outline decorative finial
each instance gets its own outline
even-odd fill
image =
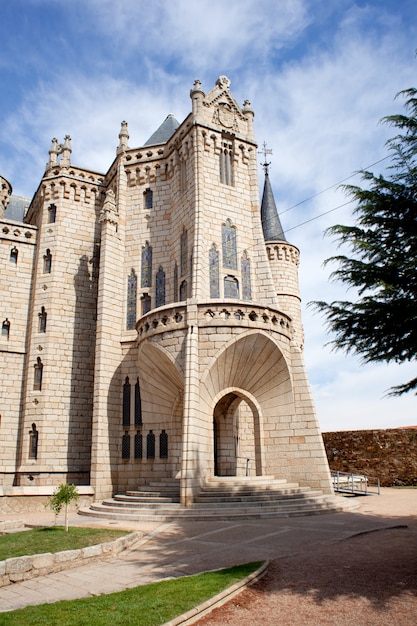
[[[271,155],[273,154],[272,149],[268,149],[267,146],[266,142],[263,142],[263,149],[257,153],[265,155],[264,156],[264,163],[261,164],[264,169],[265,174],[268,175],[268,169],[271,163],[266,160],[267,159],[267,155]]]
[[[116,153],[119,154],[129,149],[128,143],[129,137],[128,129],[128,125],[126,121],[122,121],[121,124],[121,129],[119,135],[119,145],[117,149]]]

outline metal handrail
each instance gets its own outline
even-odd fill
[[[331,474],[333,482],[333,487],[335,491],[343,493],[350,493],[358,495],[380,495],[380,479],[377,477],[366,476],[362,474],[342,472],[334,470],[331,470]],[[372,489],[376,489],[376,491],[372,491]]]

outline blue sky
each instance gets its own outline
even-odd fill
[[[121,120],[128,120],[131,146],[141,146],[170,112],[181,122],[190,110],[189,91],[197,77],[208,92],[219,75],[228,75],[233,94],[240,103],[249,98],[255,113],[255,131],[260,147],[265,140],[272,151],[270,175],[279,212],[289,240],[301,249],[300,282],[306,338],[306,360],[322,430],[389,427],[417,424],[415,395],[394,399],[384,398],[385,389],[415,376],[415,366],[360,365],[359,358],[329,351],[323,320],[305,305],[310,301],[346,298],[344,288],[328,281],[331,268],[323,268],[323,260],[337,252],[334,242],[323,237],[324,229],[335,223],[352,223],[352,208],[336,183],[349,177],[349,183],[361,183],[355,172],[388,156],[384,144],[393,131],[378,122],[385,115],[402,111],[402,100],[393,100],[398,91],[416,85],[417,3],[411,0],[190,0],[0,0],[0,77],[2,88],[0,103],[0,171],[13,185],[14,193],[31,197],[41,180],[52,136],[62,141],[66,134],[72,135],[72,163],[105,172],[115,156]],[[388,159],[370,168],[381,173],[389,163]]]

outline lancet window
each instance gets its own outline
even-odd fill
[[[237,279],[234,276],[228,275],[224,278],[224,297],[228,298],[239,299],[239,284]]]
[[[135,328],[136,320],[136,314],[137,292],[137,278],[133,268],[132,268],[128,278],[127,289],[127,302],[126,325],[126,329],[131,330]]]
[[[222,226],[222,244],[223,262],[223,266],[230,269],[237,269],[237,257],[236,234],[236,228],[232,224],[230,219],[228,218]]]
[[[50,249],[47,249],[45,254],[43,258],[44,258],[44,262],[43,271],[45,273],[51,273],[52,263],[52,255],[50,251]]]
[[[219,285],[219,256],[217,248],[214,242],[209,253],[209,271],[210,293],[210,298],[220,298]]]
[[[165,273],[163,270],[162,266],[160,266],[156,275],[156,285],[155,306],[157,307],[165,305]]]
[[[242,300],[252,300],[251,285],[251,278],[250,261],[247,255],[247,252],[245,251],[242,257],[241,262],[241,270],[242,292]]]
[[[126,377],[125,382],[123,386],[123,397],[122,416],[122,420],[123,426],[130,426],[130,421],[131,399],[131,386],[129,381],[129,377]]]
[[[150,246],[148,241],[146,241],[145,246],[142,247],[142,256],[141,279],[141,288],[152,287],[152,247]]]
[[[40,311],[38,315],[39,319],[39,332],[41,333],[45,333],[46,331],[47,317],[47,313],[44,306],[42,306]]]
[[[181,236],[180,243],[180,260],[181,276],[185,276],[187,273],[188,243],[188,235],[187,231],[184,226]]]
[[[41,391],[42,387],[43,369],[43,364],[40,357],[37,357],[37,359],[36,363],[34,367],[34,378],[33,389],[36,390]]]

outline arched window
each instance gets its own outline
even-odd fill
[[[134,442],[134,458],[137,459],[142,459],[143,455],[143,440],[141,432],[138,431],[135,435]]]
[[[150,311],[151,309],[151,298],[149,294],[146,293],[141,296],[141,303],[142,315],[144,315]]]
[[[10,252],[10,262],[16,264],[17,264],[18,254],[18,250],[15,245],[13,247]]]
[[[144,208],[147,209],[151,209],[153,206],[153,194],[152,190],[148,188],[144,192]]]
[[[154,459],[155,457],[155,436],[152,430],[150,430],[147,436],[147,458],[150,459]]]
[[[222,141],[222,149],[219,156],[219,162],[220,182],[224,184],[232,186],[234,183],[233,160],[233,146],[231,142]]]
[[[122,438],[122,459],[129,459],[130,457],[130,436],[128,432],[126,431]]]
[[[55,223],[56,219],[56,206],[53,204],[51,204],[48,208],[48,223]]]
[[[130,419],[131,397],[131,386],[129,381],[129,377],[126,377],[125,382],[123,386],[123,399],[122,416],[122,420],[123,426],[130,426]]]
[[[216,245],[213,243],[209,253],[209,269],[210,291],[210,298],[220,298],[219,285],[219,256]]]
[[[178,301],[178,267],[177,262],[175,262],[174,269],[173,283],[174,289],[174,301]]]
[[[46,331],[47,317],[47,313],[44,306],[41,306],[41,311],[38,315],[39,319],[39,332],[41,333],[45,333]]]
[[[187,273],[188,243],[188,235],[187,230],[183,226],[183,231],[181,235],[180,244],[180,262],[181,276],[185,276]]]
[[[141,278],[141,288],[152,287],[152,247],[150,246],[148,241],[146,241],[145,246],[142,247],[142,255]]]
[[[239,299],[239,286],[238,281],[234,276],[227,275],[224,279],[224,297],[228,298]]]
[[[127,291],[127,303],[126,326],[126,330],[132,330],[135,328],[136,320],[136,314],[137,292],[137,277],[132,267],[130,274],[128,278]]]
[[[7,317],[2,323],[1,335],[5,337],[7,339],[9,339],[10,331],[10,323]]]
[[[42,387],[43,367],[43,365],[40,357],[37,357],[37,359],[36,363],[34,367],[34,380],[33,389],[36,390],[41,391]]]
[[[135,418],[134,416],[135,422],[135,426],[141,426],[142,424],[142,413],[141,396],[139,379],[138,378],[135,384],[135,401],[134,410]]]
[[[187,282],[185,281],[183,281],[180,286],[180,290],[179,297],[180,301],[183,301],[187,299]]]
[[[251,300],[252,296],[251,291],[251,283],[250,262],[246,252],[245,250],[241,260],[241,269],[242,291],[242,300]]]
[[[223,266],[230,269],[237,269],[237,257],[236,234],[236,228],[231,224],[231,220],[227,219],[225,223],[222,226],[222,246],[223,262]]]
[[[162,430],[159,437],[160,441],[160,458],[168,458],[168,436],[165,430]]]
[[[43,269],[44,273],[51,273],[52,261],[52,256],[49,248],[48,250],[47,248],[46,253],[43,258],[44,258],[44,267]]]
[[[156,275],[156,293],[155,306],[157,307],[165,305],[165,273],[163,270],[162,266],[160,266]]]
[[[29,430],[29,458],[33,459],[37,459],[38,449],[38,443],[39,433],[36,427],[36,423],[32,423],[32,427],[30,432]]]

